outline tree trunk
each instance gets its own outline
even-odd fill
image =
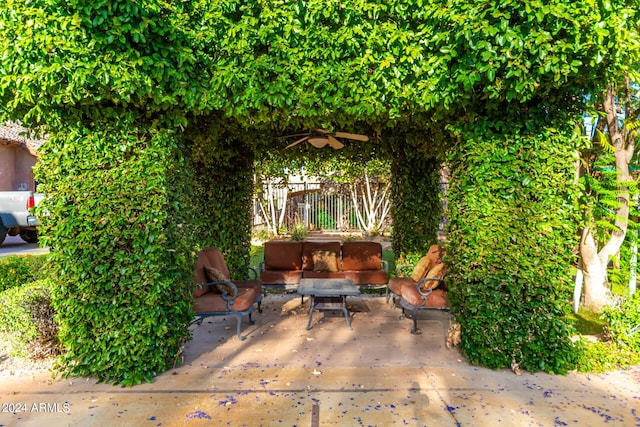
[[[607,266],[611,257],[618,253],[624,241],[628,227],[630,191],[626,183],[630,181],[629,166],[634,148],[633,138],[626,142],[622,131],[619,126],[619,119],[617,114],[616,97],[613,87],[608,87],[603,104],[606,117],[608,132],[612,145],[615,149],[615,162],[617,177],[619,182],[617,194],[618,204],[614,221],[615,229],[610,235],[608,240],[599,252],[592,230],[587,227],[583,232],[580,249],[583,264],[584,278],[585,307],[594,311],[598,312],[613,302],[613,297],[606,283],[607,275]]]
[[[610,291],[606,285],[608,257],[604,260],[599,256],[596,243],[591,230],[587,228],[583,232],[580,248],[584,278],[584,307],[589,310],[599,312],[612,301],[612,296]]]

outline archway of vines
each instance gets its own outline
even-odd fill
[[[51,267],[60,337],[66,350],[61,366],[69,375],[88,375],[128,385],[149,379],[173,365],[187,336],[191,312],[190,288],[194,251],[210,244],[221,246],[233,266],[242,263],[248,255],[253,160],[282,151],[275,137],[320,127],[370,135],[369,155],[386,156],[393,161],[394,247],[398,253],[420,252],[434,242],[438,223],[437,172],[444,163],[451,171],[448,256],[453,307],[462,326],[462,348],[472,362],[499,368],[514,362],[527,369],[563,372],[571,366],[569,334],[560,317],[566,302],[571,251],[576,244],[575,198],[571,165],[577,142],[572,131],[579,118],[581,98],[625,65],[624,48],[610,56],[609,48],[626,44],[630,37],[616,18],[636,23],[635,12],[620,1],[596,5],[591,1],[439,1],[204,1],[168,2],[157,0],[6,0],[0,7],[0,97],[2,117],[48,133],[37,174],[46,195],[43,242],[52,248]]]

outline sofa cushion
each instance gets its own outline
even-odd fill
[[[337,254],[341,254],[341,244],[339,241],[335,242],[312,242],[304,241],[302,248],[302,260],[303,258],[302,270],[307,271],[314,271],[313,256],[313,252],[320,250],[331,251]],[[340,268],[340,265],[337,266]]]
[[[424,277],[429,270],[431,261],[427,255],[424,255],[419,261],[413,271],[410,278],[417,282]]]
[[[342,270],[352,270],[356,271],[361,270],[380,270],[382,265],[382,247],[380,243],[368,241],[348,241],[343,243],[342,248]]]
[[[420,260],[414,269],[411,278],[417,282],[421,279],[427,274],[429,270],[442,261],[442,257],[444,253],[444,248],[439,245],[432,245],[429,249],[427,254],[423,257]]]
[[[209,247],[198,252],[196,263],[194,270],[194,283],[199,284],[206,283],[209,281],[206,275],[205,266],[213,267],[220,271],[225,277],[229,277],[229,271],[220,250],[214,247]]]
[[[353,281],[355,285],[382,285],[387,284],[388,280],[387,273],[383,270],[377,269],[379,270],[367,270],[363,271],[359,270],[350,270],[352,271],[344,270],[342,273],[344,274],[344,278],[349,279]]]
[[[260,282],[264,285],[273,285],[277,284],[292,285],[298,284],[302,275],[302,270],[264,270],[260,272]]]
[[[423,277],[428,278],[433,278],[442,279],[446,273],[446,268],[444,263],[439,263],[432,267],[427,274]],[[421,285],[421,291],[426,292],[427,290],[436,288],[443,282],[436,280],[425,280]]]
[[[264,270],[302,270],[302,242],[292,241],[270,241],[264,243]]]
[[[259,280],[234,280],[233,282],[237,287],[239,290],[243,288],[251,288],[255,290],[258,294],[262,294],[262,286]]]
[[[438,289],[433,290],[424,300],[418,291],[415,286],[402,286],[401,289],[401,295],[403,299],[413,306],[418,306],[442,308],[450,307],[450,303],[445,291]]]
[[[339,271],[338,264],[338,255],[336,252],[324,250],[316,250],[312,252],[313,267],[314,265],[313,272],[335,272]]]
[[[195,313],[220,312],[229,311],[227,307],[227,303],[220,294],[213,293],[209,293],[199,298],[196,299],[194,309]],[[231,306],[235,311],[244,311],[249,309],[256,301],[260,294],[253,288],[239,288],[239,294]]]
[[[398,296],[402,296],[402,291],[403,287],[416,287],[416,282],[409,277],[393,277],[389,279],[388,286],[389,290],[394,294]]]
[[[197,284],[194,289],[193,292],[194,297],[197,298],[198,298],[205,294],[209,292],[209,287],[207,286],[202,286],[201,284]]]
[[[319,272],[313,271],[303,271],[302,276],[304,278],[314,278],[337,279],[344,279],[344,272],[340,271],[333,272],[323,271]]]
[[[441,262],[432,267],[427,274],[426,277],[435,278],[444,278],[444,277],[446,273],[446,268],[445,264]]]
[[[208,282],[216,282],[226,280],[228,280],[228,276],[227,278],[221,271],[214,267],[206,266],[205,267],[204,266],[205,272]]]

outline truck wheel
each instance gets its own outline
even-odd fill
[[[19,234],[20,236],[25,242],[30,243],[36,243],[38,242],[38,238],[37,231],[35,230],[30,230],[26,229],[24,230],[20,230]]]
[[[7,233],[7,229],[0,221],[0,245],[3,243],[6,237]]]

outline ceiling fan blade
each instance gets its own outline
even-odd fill
[[[317,133],[323,134],[325,135],[330,134],[332,133],[328,130],[321,128],[315,128],[313,131]]]
[[[285,149],[291,148],[292,147],[304,141],[310,137],[307,135],[286,146]]]
[[[349,133],[345,132],[336,132],[333,134],[337,137],[344,138],[361,141],[368,141],[369,137],[365,135]]]
[[[285,135],[276,137],[276,139],[283,139],[296,137],[307,136],[309,135],[308,131],[307,133],[302,133]]]
[[[331,135],[327,135],[328,143],[333,149],[340,149],[344,147],[344,144],[343,144],[338,140],[332,136]]]

